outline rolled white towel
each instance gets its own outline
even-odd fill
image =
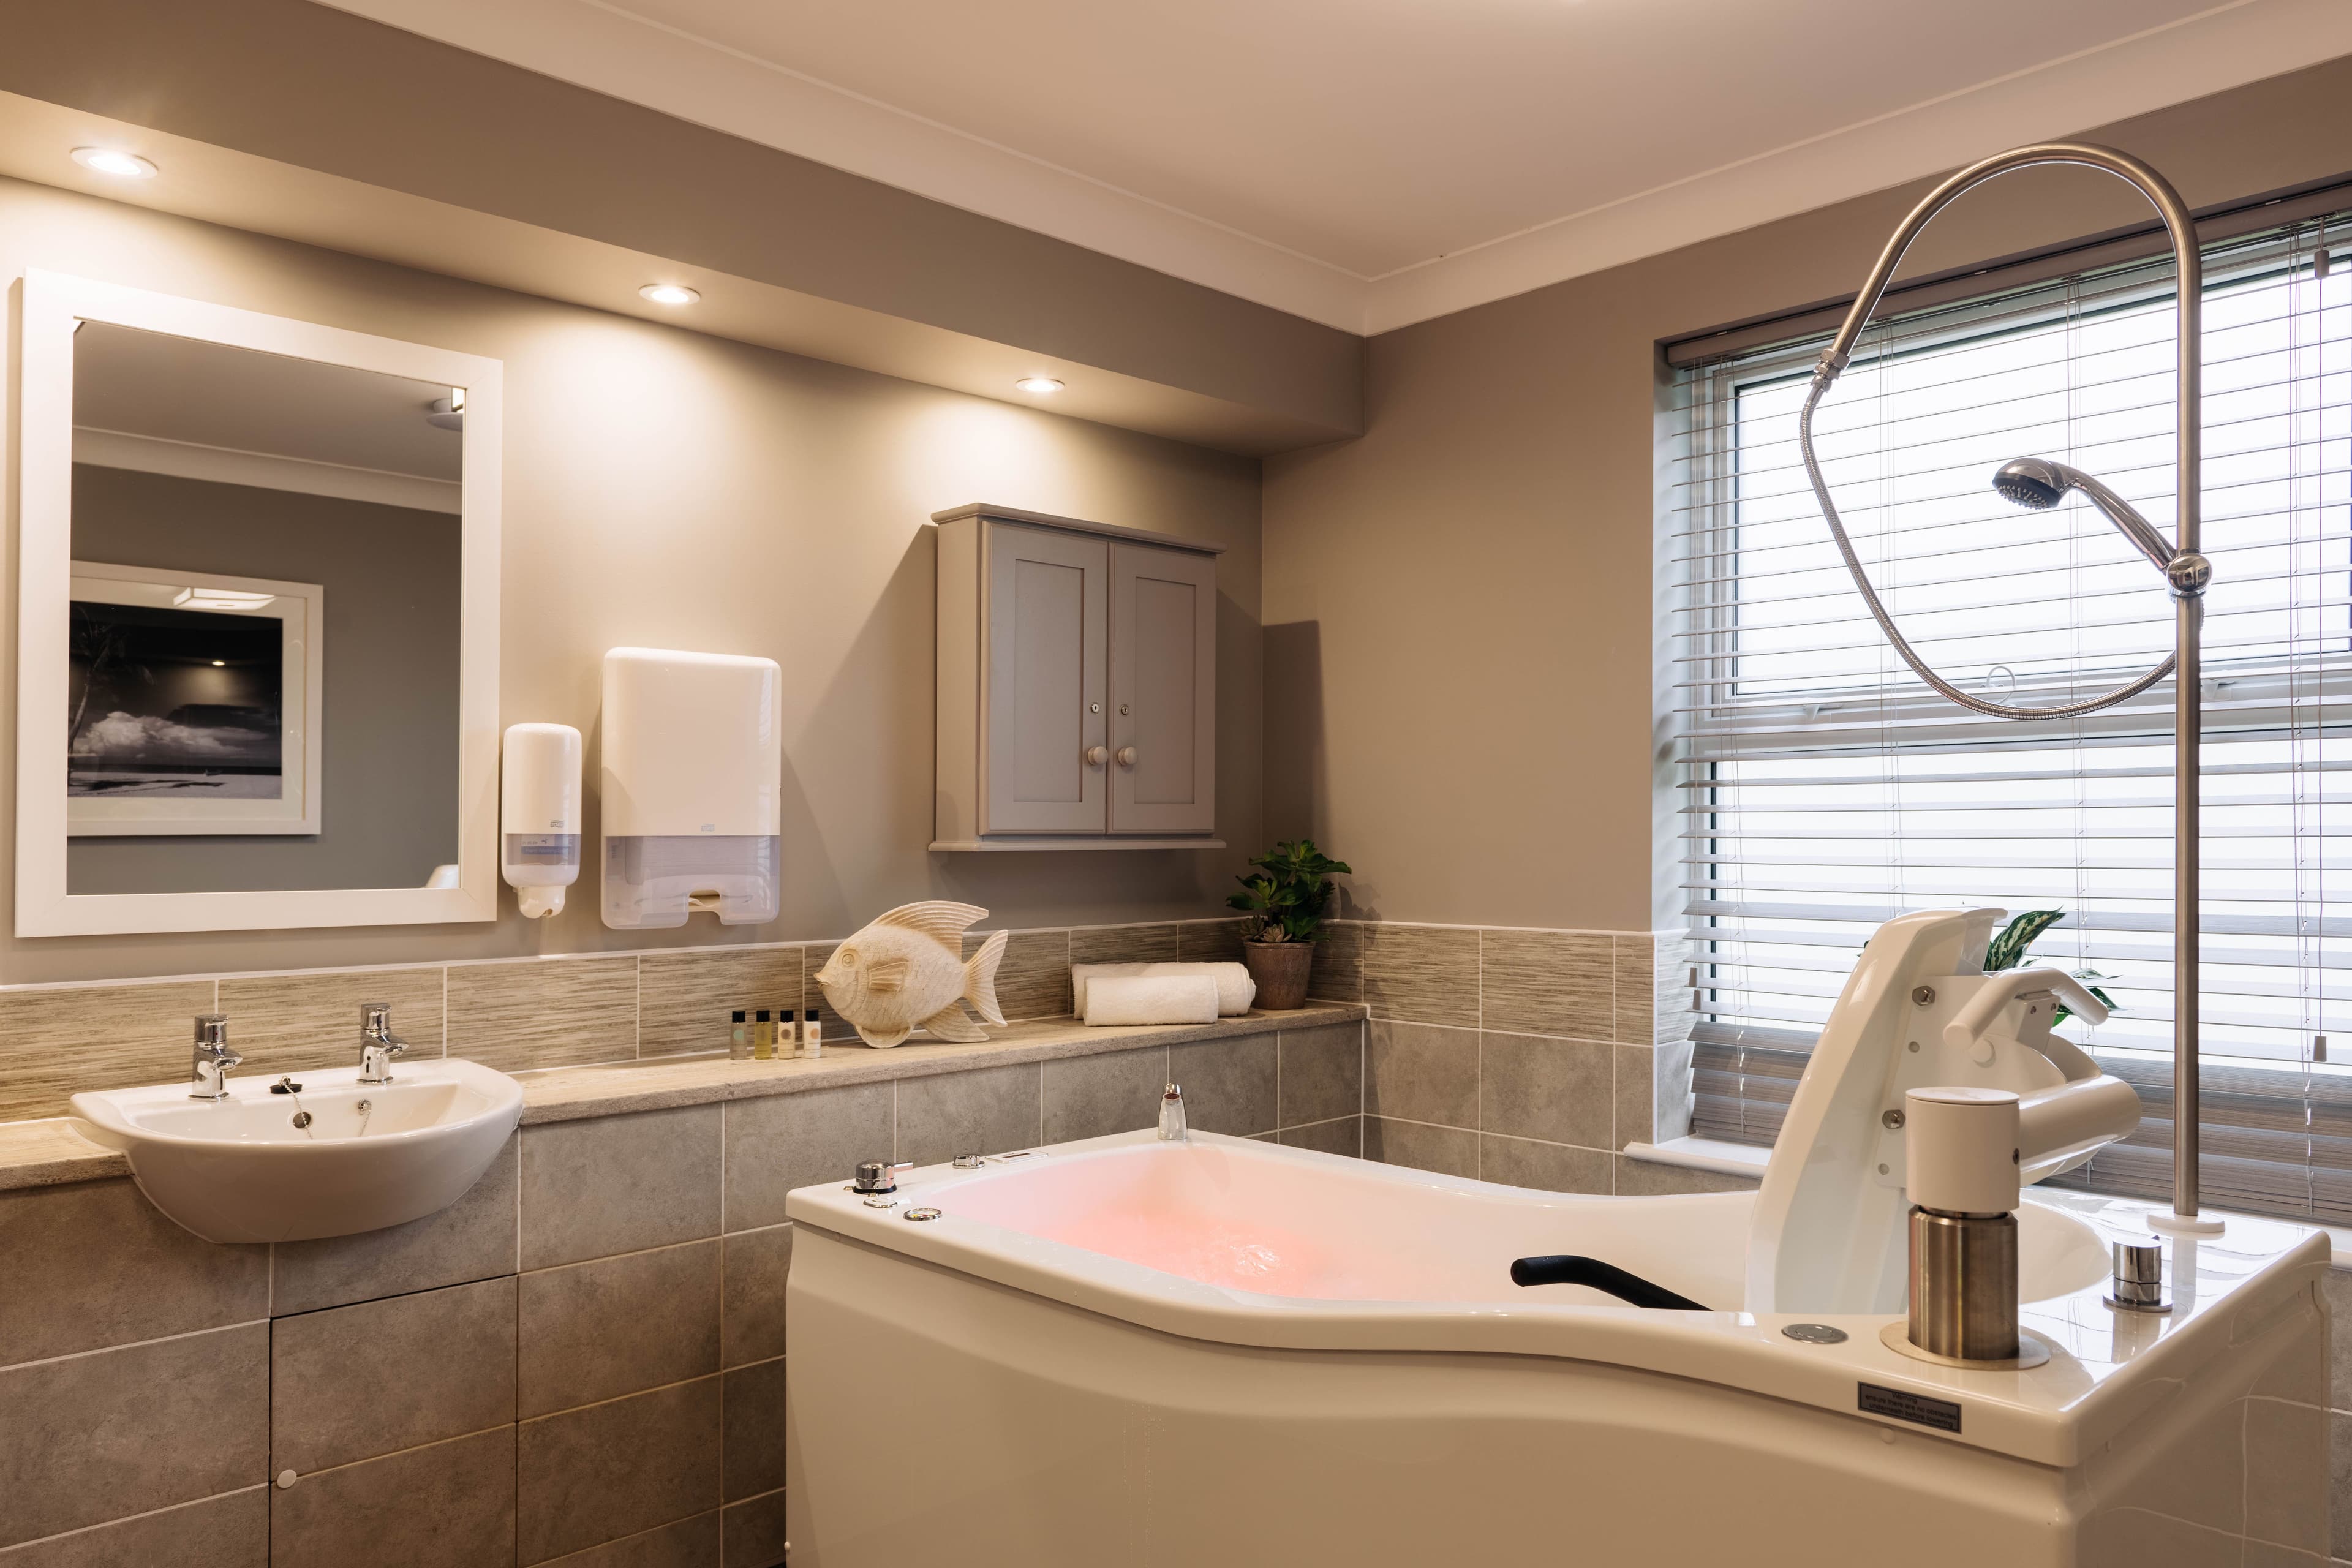
[[[1079,964],[1073,965],[1074,1012],[1083,1018],[1087,1014],[1090,982],[1097,978],[1175,975],[1206,975],[1216,983],[1219,997],[1219,1015],[1230,1016],[1246,1014],[1254,1001],[1256,987],[1244,964],[1235,962],[1168,962]]]
[[[1171,975],[1094,976],[1088,986],[1085,1022],[1088,1026],[1130,1025],[1212,1023],[1218,1017],[1217,984],[1210,975]]]

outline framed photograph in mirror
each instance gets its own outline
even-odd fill
[[[70,837],[151,835],[317,834],[322,814],[323,585],[77,561],[71,563],[67,765],[68,833]]]

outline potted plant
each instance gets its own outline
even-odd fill
[[[1347,864],[1326,857],[1310,839],[1278,842],[1271,852],[1250,860],[1256,872],[1239,877],[1243,890],[1228,897],[1228,906],[1246,912],[1250,920],[1244,936],[1244,959],[1257,990],[1256,1005],[1265,1011],[1294,1010],[1304,1005],[1316,942],[1334,889],[1329,876],[1352,870]]]

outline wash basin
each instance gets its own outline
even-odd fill
[[[227,1097],[217,1100],[192,1099],[185,1082],[74,1094],[71,1104],[89,1138],[126,1152],[140,1188],[168,1216],[200,1237],[222,1243],[289,1241],[357,1233],[405,1223],[448,1206],[475,1184],[520,1121],[521,1085],[503,1073],[466,1059],[446,1058],[399,1063],[390,1083],[361,1084],[357,1067],[300,1073],[299,1093],[272,1092],[276,1079],[257,1075],[226,1079]]]

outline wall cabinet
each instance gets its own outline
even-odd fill
[[[975,504],[939,514],[935,850],[1223,847],[1214,837],[1216,556],[1222,547],[1005,508]]]

